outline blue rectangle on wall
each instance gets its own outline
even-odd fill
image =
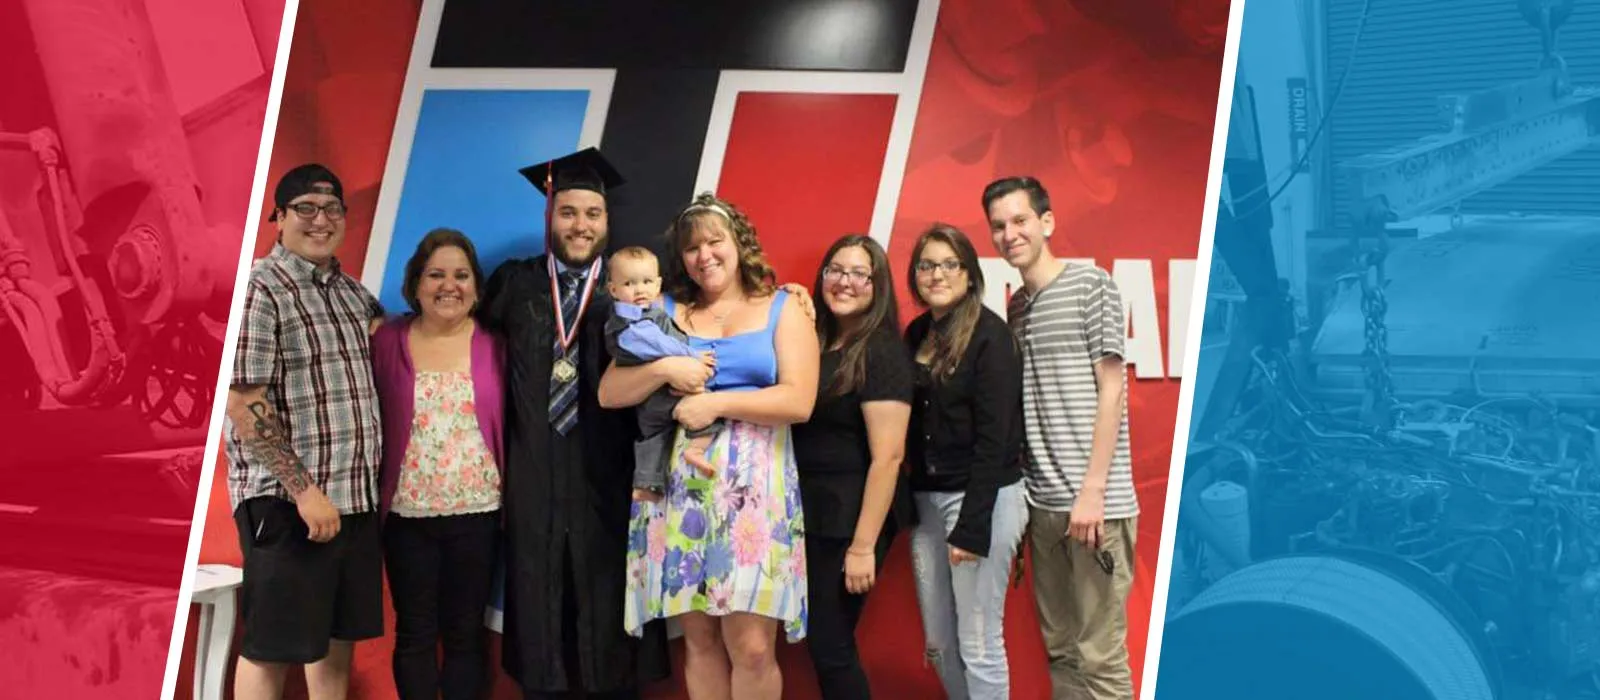
[[[407,308],[400,289],[406,263],[420,239],[430,230],[441,226],[462,230],[475,244],[486,276],[507,258],[537,255],[543,251],[545,197],[517,172],[522,167],[576,150],[590,97],[588,91],[429,89],[424,93],[385,268],[380,297],[387,310],[402,310]]]

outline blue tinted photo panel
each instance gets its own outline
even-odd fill
[[[1556,700],[1600,697],[1600,314],[1600,21],[1600,3],[1490,0],[1258,0],[1245,6],[1211,264],[1155,690],[1158,700],[1230,698]]]

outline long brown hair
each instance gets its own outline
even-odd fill
[[[956,254],[969,281],[966,293],[949,312],[949,323],[942,332],[937,325],[932,325],[926,341],[934,345],[929,367],[934,381],[939,382],[953,374],[965,353],[982,310],[982,301],[985,283],[975,250],[967,236],[955,227],[942,223],[935,223],[919,237],[913,250],[908,268],[909,286],[913,299],[920,307],[929,308],[929,304],[922,296],[917,284],[917,265],[926,246],[938,241],[949,246]],[[920,353],[920,348],[912,348],[913,353]]]
[[[775,273],[765,256],[755,229],[746,216],[732,204],[707,191],[697,196],[691,205],[676,217],[666,232],[668,254],[663,259],[663,289],[679,303],[693,307],[699,303],[700,287],[694,281],[683,264],[683,253],[696,232],[709,225],[720,225],[731,233],[738,253],[739,279],[746,295],[761,297],[771,294],[775,287]],[[709,224],[714,220],[721,224]]]
[[[813,297],[820,300],[823,296],[825,271],[839,252],[852,247],[860,248],[868,255],[871,265],[872,301],[857,324],[848,332],[843,329],[841,321],[825,303],[815,304],[817,333],[822,347],[825,351],[836,342],[841,345],[841,358],[838,371],[828,385],[828,396],[841,396],[857,390],[863,384],[867,368],[867,347],[872,336],[882,327],[898,331],[898,306],[886,252],[874,239],[860,234],[848,234],[835,241],[823,257],[813,289]]]

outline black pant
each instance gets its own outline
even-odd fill
[[[867,596],[851,594],[846,590],[843,570],[849,539],[807,535],[806,539],[809,612],[807,628],[807,643],[823,700],[854,700],[871,698],[870,688],[858,654],[855,633]],[[877,571],[881,572],[890,539],[883,536],[876,548]]]
[[[475,700],[487,697],[488,681],[486,611],[491,594],[499,513],[417,518],[389,515],[383,531],[387,569],[396,618],[396,633],[393,668],[398,696],[403,700],[439,700]],[[443,647],[442,671],[438,656],[441,639]]]

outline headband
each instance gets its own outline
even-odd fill
[[[684,210],[679,216],[679,220],[691,214],[703,211],[708,211],[713,212],[732,222],[733,218],[731,214],[723,207],[713,202],[709,204],[693,204]]]

